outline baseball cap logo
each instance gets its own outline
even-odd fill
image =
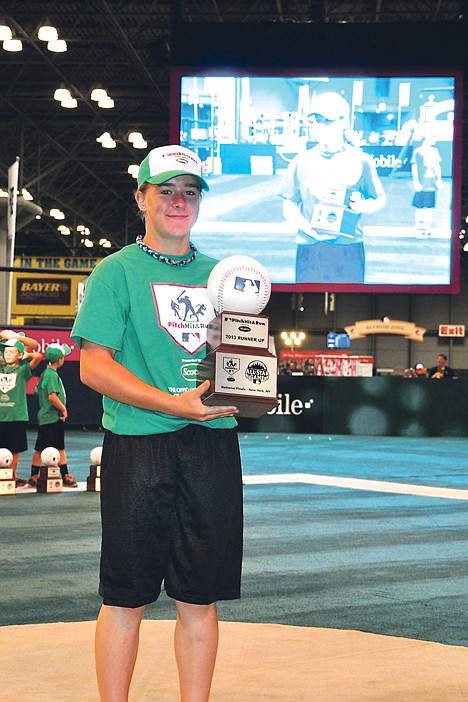
[[[180,175],[184,175],[195,176],[200,182],[202,189],[209,190],[209,186],[202,176],[202,163],[197,154],[189,150],[179,146],[168,146],[153,149],[145,158],[140,165],[138,176],[138,184],[139,188],[145,182],[160,185],[169,180]]]

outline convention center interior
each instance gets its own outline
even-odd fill
[[[130,336],[145,312],[138,293],[144,288],[154,307],[143,328],[153,338],[152,326],[168,341],[145,350],[144,358],[165,385],[168,343],[185,357],[166,392],[181,399],[207,382],[202,406],[221,417],[221,407],[234,405],[242,468],[243,538],[241,597],[218,600],[219,646],[209,699],[213,702],[464,702],[468,699],[468,87],[468,3],[464,0],[88,0],[0,0],[0,488],[2,595],[0,613],[1,699],[5,702],[206,702],[185,694],[173,625],[181,620],[166,572],[157,602],[148,598],[129,697],[107,696],[95,673],[95,629],[102,603],[101,492],[101,446],[117,423],[110,422],[112,403],[123,403],[137,428],[119,434],[141,434],[131,392],[116,397],[113,380],[95,380],[86,358],[98,359],[94,338],[81,335],[100,285],[108,285],[112,261],[142,260],[142,271],[155,262],[168,273],[151,284],[133,270],[132,294],[104,292],[95,338],[118,339],[112,322],[119,317]],[[166,258],[179,252],[154,248],[142,239],[152,226],[148,192],[166,193],[166,184],[191,174],[200,203],[187,237],[188,259]],[[164,155],[185,165],[157,181],[159,147],[170,147]],[[202,282],[182,275],[206,255],[215,260]],[[110,342],[112,361],[134,369],[123,348]],[[133,451],[125,469],[136,474],[143,460]],[[114,278],[116,287],[130,276],[130,268]],[[46,428],[58,424],[61,439]]]

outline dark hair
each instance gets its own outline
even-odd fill
[[[144,193],[148,188],[149,184],[148,182],[143,182],[140,187],[139,186],[135,192],[135,194],[139,191]],[[145,224],[145,213],[143,212],[138,208],[137,213],[137,218],[144,222]]]
[[[438,355],[443,358],[446,362],[447,360],[447,356],[445,354],[441,353]]]

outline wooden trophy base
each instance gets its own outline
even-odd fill
[[[101,492],[101,480],[100,473],[101,469],[100,465],[90,465],[90,474],[87,478],[87,491],[96,492]]]
[[[235,346],[222,345],[209,353],[198,366],[197,373],[197,380],[199,384],[206,380],[210,380],[210,387],[208,391],[202,398],[203,404],[219,406],[236,406],[239,410],[239,416],[243,417],[258,418],[277,406],[277,358],[266,350],[260,349],[243,348]]]
[[[59,493],[63,491],[63,481],[59,467],[55,466],[41,466],[37,483],[37,493]]]
[[[0,468],[0,496],[5,495],[16,494],[16,483],[13,477],[13,470],[8,468]]]

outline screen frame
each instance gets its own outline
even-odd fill
[[[304,76],[328,76],[332,78],[361,78],[450,77],[454,78],[454,110],[452,164],[451,250],[450,259],[450,281],[446,284],[429,285],[405,284],[345,283],[318,283],[310,282],[272,283],[272,292],[330,292],[359,293],[456,294],[460,292],[460,243],[462,151],[462,138],[463,68],[458,65],[415,65],[407,66],[391,65],[368,67],[359,65],[342,67],[334,66],[241,66],[233,67],[212,64],[194,66],[186,65],[172,66],[170,70],[170,122],[169,126],[170,140],[172,144],[180,144],[181,102],[180,98],[182,78],[187,76],[208,77],[277,77],[282,78]]]

